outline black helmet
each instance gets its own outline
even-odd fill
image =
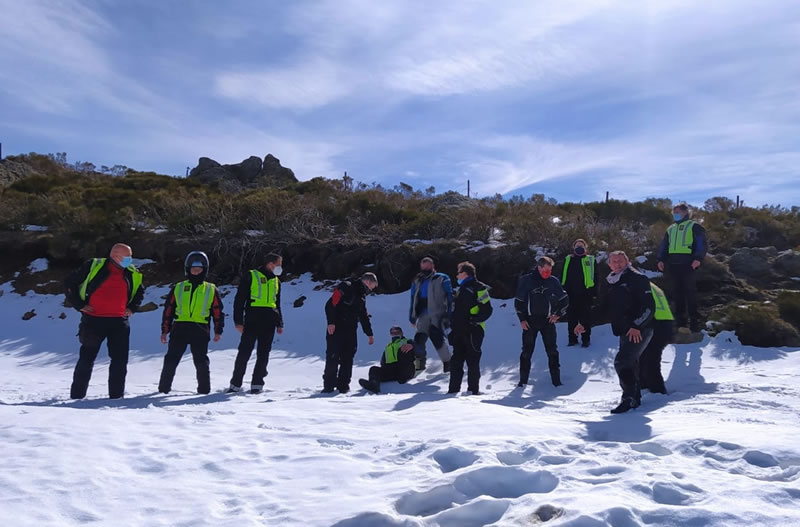
[[[203,279],[207,278],[209,267],[209,260],[207,254],[201,251],[192,251],[186,256],[184,264],[185,276],[187,277],[191,277],[190,268],[203,266],[203,273],[199,276]]]

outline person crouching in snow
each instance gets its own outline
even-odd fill
[[[214,341],[218,342],[222,335],[224,323],[223,304],[215,285],[206,281],[209,268],[209,260],[206,254],[200,251],[193,251],[188,254],[185,260],[185,275],[187,279],[176,284],[167,296],[162,318],[161,342],[166,345],[169,334],[168,350],[165,357],[159,383],[159,393],[170,393],[177,367],[188,345],[190,347],[197,377],[197,393],[202,394],[210,394],[210,375],[208,353],[208,347],[210,339],[210,318],[214,321]]]
[[[396,381],[402,385],[425,369],[426,355],[424,348],[417,346],[415,342],[404,337],[402,328],[395,326],[390,329],[391,342],[386,347],[382,355],[380,366],[374,366],[370,368],[367,379],[359,379],[359,384],[365,389],[374,393],[380,393],[380,382]]]

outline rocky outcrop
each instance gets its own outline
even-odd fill
[[[10,185],[17,181],[35,173],[37,173],[28,164],[7,158],[0,161],[0,187]]]
[[[292,170],[281,165],[279,159],[269,154],[262,160],[254,155],[236,164],[223,165],[207,157],[201,157],[198,161],[198,165],[190,171],[189,178],[206,184],[215,183],[221,183],[233,188],[249,188],[267,186],[282,187],[298,181]]]
[[[773,263],[773,268],[778,272],[791,277],[800,277],[800,251],[788,250],[778,254]]]
[[[775,247],[767,247],[765,248],[740,248],[731,256],[728,262],[731,271],[737,276],[750,277],[757,277],[765,273],[770,271],[770,262],[777,254]]]

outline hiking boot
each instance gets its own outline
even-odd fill
[[[448,361],[444,362],[443,363],[443,373],[449,373],[450,371],[450,362]]]
[[[617,414],[624,413],[632,409],[636,408],[640,406],[640,402],[630,398],[624,398],[618,406],[610,411],[613,414]]]
[[[372,393],[380,393],[380,387],[379,383],[365,379],[359,379],[359,383],[361,387]]]

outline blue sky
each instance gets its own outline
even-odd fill
[[[379,1],[372,0],[298,1],[234,0],[230,1],[96,0],[90,1],[0,0],[0,139],[5,153],[66,151],[71,159],[178,175],[204,155],[227,164],[271,152],[302,179],[340,176],[344,170],[359,181],[465,191],[468,178],[478,196],[544,193],[563,202],[601,199],[607,189],[615,197],[632,200],[655,196],[700,203],[713,195],[742,196],[748,204],[800,204],[800,2],[789,0],[661,0]]]

